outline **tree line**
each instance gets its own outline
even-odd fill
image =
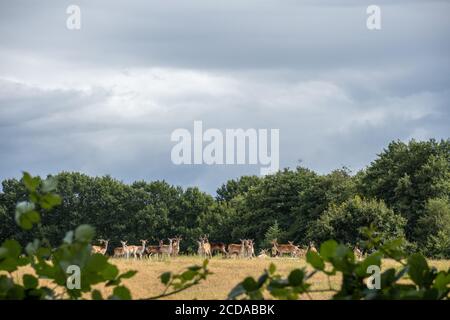
[[[24,245],[36,237],[45,237],[53,245],[58,245],[67,230],[75,229],[80,223],[95,226],[97,238],[110,239],[112,246],[120,246],[120,240],[126,240],[130,243],[138,243],[141,238],[154,242],[176,235],[182,235],[181,251],[194,252],[198,249],[196,241],[201,234],[208,234],[210,241],[235,242],[242,238],[255,240],[256,247],[263,248],[270,247],[270,241],[276,238],[279,243],[289,240],[301,245],[306,245],[311,241],[318,244],[330,238],[352,246],[360,244],[364,239],[362,228],[373,225],[383,240],[404,237],[410,251],[419,251],[430,257],[442,258],[450,256],[450,140],[430,140],[426,141],[392,142],[363,170],[353,173],[343,167],[326,174],[319,174],[306,168],[286,169],[265,177],[245,176],[228,181],[218,188],[215,197],[194,187],[184,188],[173,186],[164,181],[137,181],[131,184],[126,184],[109,176],[92,177],[76,172],[63,172],[54,176],[57,181],[57,192],[62,198],[62,203],[49,213],[42,216],[42,227],[26,232],[22,231],[15,222],[16,203],[27,199],[27,192],[21,180],[7,179],[3,181],[0,196],[0,240],[15,239]]]

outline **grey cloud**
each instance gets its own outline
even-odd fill
[[[300,159],[308,167],[323,172],[345,165],[357,170],[367,165],[388,142],[394,139],[448,138],[450,114],[449,101],[450,42],[447,33],[450,21],[446,16],[450,3],[443,1],[377,1],[382,8],[383,30],[370,33],[365,26],[367,1],[295,1],[229,1],[220,3],[205,0],[192,2],[180,1],[77,1],[82,10],[82,30],[69,32],[65,27],[65,9],[71,2],[41,1],[2,1],[0,7],[0,178],[18,176],[21,169],[43,174],[65,170],[79,170],[93,175],[110,174],[124,181],[162,179],[185,186],[197,185],[211,192],[227,179],[244,174],[258,174],[259,166],[176,166],[170,162],[170,134],[176,127],[192,130],[193,120],[203,120],[205,128],[280,128],[281,166],[295,167]]]

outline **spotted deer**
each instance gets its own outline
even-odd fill
[[[170,257],[172,255],[173,249],[173,239],[168,237],[169,243],[168,245],[164,245],[163,240],[160,241],[160,243],[159,250],[162,257],[165,255],[168,257]]]
[[[289,241],[288,244],[278,244],[277,239],[276,239],[272,241],[273,248],[272,246],[272,252],[275,252],[275,255],[280,257],[284,254],[289,254],[294,257],[294,253],[299,249],[298,247],[294,245],[292,241]]]
[[[228,247],[228,256],[231,257],[234,255],[236,255],[236,257],[244,257],[245,253],[245,244],[246,240],[240,238],[241,244],[229,244]]]
[[[208,240],[208,239],[207,235],[202,236],[204,237],[200,237],[201,246],[202,246],[203,255],[206,259],[206,257],[212,258],[211,245]]]

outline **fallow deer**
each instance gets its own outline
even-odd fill
[[[273,249],[272,251],[277,253],[276,254],[276,255],[281,256],[284,254],[291,254],[292,257],[294,253],[294,252],[299,249],[298,247],[294,245],[292,241],[288,242],[288,244],[278,244],[277,239],[276,239],[272,241]]]
[[[169,257],[171,256],[173,251],[173,247],[172,242],[173,244],[173,239],[168,237],[169,243],[168,245],[164,245],[162,239],[160,242],[159,250],[162,257],[165,255]]]
[[[241,243],[242,244],[229,244],[228,247],[228,256],[231,257],[234,255],[236,255],[236,257],[243,257],[245,253],[245,244],[246,240],[240,239]]]
[[[225,256],[227,256],[226,245],[222,242],[218,242],[212,243],[212,242],[210,243],[211,247],[211,253],[218,252],[222,253]]]
[[[202,246],[203,254],[205,258],[207,257],[212,258],[211,246],[208,240],[208,239],[207,235],[202,236],[204,237],[200,237],[201,244]]]
[[[141,242],[141,246],[137,246],[136,250],[134,251],[135,257],[138,256],[139,256],[139,259],[142,259],[146,249],[146,245],[148,241],[146,240],[140,240]]]

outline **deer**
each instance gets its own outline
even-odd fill
[[[240,238],[241,244],[229,244],[228,247],[228,256],[230,257],[236,254],[237,257],[243,257],[245,253],[245,244],[246,240]]]
[[[148,241],[146,240],[140,240],[141,242],[141,246],[138,246],[135,251],[134,253],[136,259],[136,256],[139,256],[140,259],[142,259],[146,249],[146,245]]]
[[[105,255],[103,254],[107,251],[103,249],[106,247],[107,249],[108,242],[109,240],[107,241],[103,239],[99,239],[98,242],[99,242],[105,246],[102,246],[92,245],[91,252],[92,254],[99,253]]]
[[[298,247],[300,246],[295,246],[294,252],[293,253],[293,257],[302,257],[306,256],[306,252],[308,252],[303,248]]]
[[[255,257],[254,242],[254,240],[252,239],[248,239],[247,241],[246,239],[245,250],[245,255],[250,258],[251,258]]]
[[[197,240],[198,248],[197,253],[199,256],[203,256],[204,254],[203,245],[202,241]]]
[[[99,253],[103,255],[105,255],[107,251],[109,242],[109,238],[108,240],[103,240],[104,246],[100,251]]]
[[[278,244],[277,239],[276,239],[272,241],[273,248],[272,246],[272,252],[275,252],[275,256],[276,255],[282,256],[283,254],[287,253],[291,254],[292,257],[294,253],[295,252],[299,249],[298,247],[294,245],[292,241],[289,241],[288,244]]]
[[[308,251],[316,252],[316,253],[318,252],[313,242],[311,240],[309,243]]]
[[[174,257],[178,256],[178,255],[180,251],[180,243],[182,239],[180,236],[176,236],[173,240],[173,250],[172,254]]]
[[[265,259],[269,257],[268,254],[268,250],[266,249],[261,249],[260,253],[257,257],[260,259]]]
[[[116,247],[115,249],[114,247],[114,252],[113,256],[114,258],[123,257],[125,255],[124,248],[122,247]]]
[[[354,255],[357,261],[362,260],[363,256],[363,254],[361,250],[359,249],[357,245],[356,244],[353,250],[354,254]]]
[[[126,256],[128,260],[130,252],[127,245],[127,241],[120,241],[122,245],[123,250],[123,254],[126,255]]]
[[[206,258],[207,257],[212,258],[211,246],[208,240],[208,236],[206,235],[202,236],[204,237],[200,237],[200,241],[201,243],[203,252],[203,256]]]
[[[153,255],[157,255],[157,256],[161,253],[160,250],[160,245],[151,245],[146,247],[146,253],[150,258]]]
[[[224,254],[224,256],[227,256],[226,245],[222,242],[211,243],[213,242],[210,243],[211,247],[211,253],[213,254],[215,252],[219,252]]]
[[[165,255],[167,255],[169,258],[172,254],[173,250],[173,239],[168,237],[169,243],[168,245],[164,245],[163,240],[160,240],[159,250],[162,257]]]

